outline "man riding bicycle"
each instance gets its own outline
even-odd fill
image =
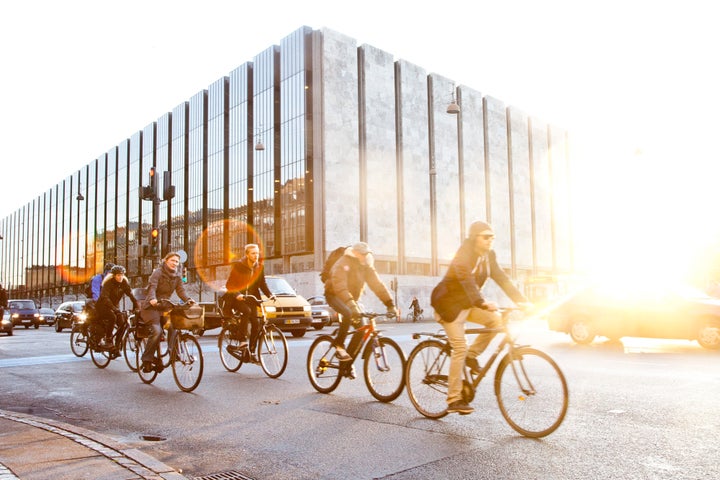
[[[258,299],[261,299],[261,292],[270,298],[274,298],[265,280],[264,265],[259,261],[260,252],[258,244],[247,244],[245,248],[245,255],[238,261],[233,264],[226,286],[227,292],[224,296],[224,314],[232,316],[233,311],[242,315],[239,331],[241,336],[239,345],[227,347],[229,351],[240,351],[249,345],[246,336],[249,321],[251,328],[249,343],[251,355],[255,355],[254,351],[260,326],[257,312],[258,304],[256,300],[247,295],[251,295]]]
[[[475,372],[481,371],[476,357],[484,351],[494,336],[489,333],[478,335],[472,346],[468,348],[465,337],[465,322],[469,321],[483,325],[488,328],[497,328],[500,324],[501,318],[497,313],[498,305],[494,302],[484,299],[481,290],[487,278],[492,278],[503,291],[518,305],[529,305],[526,298],[513,284],[498,264],[492,245],[495,235],[490,225],[479,220],[470,225],[468,237],[462,244],[456,253],[444,277],[432,291],[431,304],[435,311],[435,320],[439,322],[445,331],[452,350],[451,362],[448,375],[447,413],[469,414],[475,410],[462,399],[463,380],[462,375],[465,363]]]
[[[105,324],[105,337],[101,345],[108,347],[113,347],[111,351],[111,358],[116,358],[119,354],[122,339],[126,326],[126,320],[122,312],[119,308],[119,301],[126,295],[131,299],[134,311],[138,309],[139,305],[133,294],[128,280],[125,275],[126,269],[119,265],[114,265],[107,276],[103,280],[99,297],[96,304],[96,310],[98,319]],[[115,328],[114,343],[113,345],[113,331]]]

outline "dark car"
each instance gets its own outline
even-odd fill
[[[41,323],[39,311],[34,301],[29,299],[12,299],[8,301],[8,306],[6,310],[10,312],[11,318],[15,326],[23,325],[26,329],[33,325],[37,330]]]
[[[546,317],[551,330],[568,333],[574,341],[580,344],[589,344],[599,335],[615,340],[625,337],[663,338],[697,340],[701,346],[711,349],[720,349],[720,299],[714,298],[694,288],[682,286],[673,288],[655,289],[627,288],[621,291],[605,288],[593,287],[585,288],[570,296],[549,312]]]
[[[5,333],[9,336],[13,336],[13,329],[14,325],[9,312],[6,309],[0,321],[0,333]]]
[[[57,309],[55,313],[56,317],[55,326],[55,331],[60,332],[65,328],[71,328],[74,322],[80,319],[81,317],[86,315],[84,309],[86,303],[83,299],[79,301],[70,301],[62,303]]]
[[[314,296],[307,299],[311,306],[312,312],[312,325],[317,331],[325,326],[329,326],[335,323],[339,323],[339,314],[327,304],[326,298],[322,295]]]
[[[55,311],[51,308],[43,307],[39,309],[41,323],[46,325],[51,326],[55,324]]]

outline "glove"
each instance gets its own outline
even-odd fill
[[[392,300],[389,301],[385,303],[387,310],[386,316],[389,318],[394,318],[399,316],[399,313]]]
[[[361,317],[362,313],[359,307],[359,306],[355,300],[351,300],[347,302],[347,305],[351,311],[351,318],[356,319],[362,318]]]

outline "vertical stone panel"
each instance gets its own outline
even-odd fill
[[[463,176],[462,176],[464,200],[464,236],[471,222],[480,220],[485,222],[487,215],[485,157],[484,153],[485,147],[483,101],[481,93],[464,86],[459,88],[459,96],[461,103],[462,158]]]
[[[364,92],[364,104],[359,106],[363,113],[364,123],[361,128],[364,132],[364,144],[359,147],[364,150],[366,161],[366,173],[367,238],[377,259],[387,255],[392,261],[396,261],[398,252],[397,185],[397,165],[395,125],[395,97],[394,64],[392,55],[371,46],[364,45],[360,47],[363,52],[361,70],[364,74],[361,78],[361,87]]]
[[[512,186],[513,222],[512,226],[515,249],[515,268],[528,270],[532,269],[533,263],[532,245],[533,240],[532,231],[531,191],[528,116],[514,106],[507,109],[508,120],[510,164],[512,174],[511,181]]]
[[[572,269],[572,251],[570,217],[569,177],[567,153],[566,131],[550,125],[549,130],[550,165],[553,195],[552,199],[553,213],[553,239],[555,259],[555,266],[558,271],[567,272]]]
[[[325,213],[325,240],[324,247],[327,252],[339,246],[358,240],[360,235],[360,218],[358,116],[358,73],[356,40],[328,29],[323,29],[323,68],[325,73],[323,77],[323,118],[324,181],[323,186],[325,202],[323,206]]]
[[[507,138],[507,120],[505,104],[499,100],[487,95],[484,99],[486,124],[486,159],[488,163],[488,172],[490,207],[490,221],[496,234],[495,246],[498,262],[504,266],[511,265],[509,182]]]
[[[422,259],[426,261],[430,258],[431,246],[430,211],[429,157],[428,144],[428,101],[427,74],[424,69],[402,60],[397,60],[397,83],[399,87],[398,136],[399,164],[401,169],[402,193],[401,203],[402,217],[402,227],[404,235],[404,253],[407,260]]]
[[[530,121],[532,174],[533,182],[532,187],[535,251],[535,266],[541,271],[551,271],[553,264],[552,241],[552,211],[550,173],[547,124],[539,119],[532,117]]]
[[[432,135],[435,149],[434,156],[436,187],[437,229],[437,243],[438,259],[441,264],[450,262],[464,236],[460,226],[460,207],[458,145],[458,131],[457,116],[447,113],[447,107],[451,100],[451,93],[454,86],[452,81],[436,74],[430,74],[432,90],[433,103],[432,107],[433,125]]]

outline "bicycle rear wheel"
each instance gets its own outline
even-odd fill
[[[175,336],[175,341],[170,353],[170,360],[175,381],[179,389],[185,392],[191,392],[198,386],[202,378],[204,366],[203,357],[199,342],[192,334],[186,333],[181,333],[178,331]]]
[[[498,366],[495,377],[495,393],[501,413],[510,426],[519,433],[525,436],[535,438],[543,437],[555,431],[561,424],[566,414],[568,406],[568,392],[566,380],[561,370],[551,357],[543,352],[529,347],[518,348],[504,356]]]
[[[158,375],[157,371],[154,369],[149,372],[144,372],[142,368],[142,357],[145,351],[147,346],[148,338],[138,338],[136,345],[137,347],[135,351],[136,359],[136,365],[135,370],[138,374],[142,382],[148,384],[152,383]]]
[[[258,342],[256,352],[259,357],[261,367],[267,376],[271,378],[277,378],[285,371],[288,360],[288,348],[287,341],[284,335],[278,328],[273,325],[265,325],[258,337]]]
[[[444,417],[447,413],[448,378],[450,363],[450,354],[445,350],[446,344],[436,340],[424,340],[414,347],[407,360],[405,375],[407,391],[411,402],[418,412],[426,417],[436,419]]]
[[[313,387],[320,393],[329,393],[336,389],[339,384],[341,379],[340,370],[340,363],[336,356],[336,350],[333,337],[326,335],[321,335],[311,344],[308,354],[306,365],[309,379]]]
[[[123,356],[128,367],[131,371],[136,372],[136,362],[135,353],[137,349],[137,340],[136,335],[137,327],[129,327],[125,333],[122,344]]]
[[[73,328],[70,337],[70,343],[71,349],[74,355],[78,357],[82,357],[87,353],[88,349],[88,337],[86,332],[80,329]]]
[[[90,351],[91,358],[96,367],[103,369],[107,367],[111,361],[109,352],[105,351],[98,351],[91,348]]]
[[[227,328],[223,328],[218,338],[218,350],[221,362],[225,369],[231,372],[235,372],[239,370],[243,364],[242,355],[233,356],[227,349],[229,346],[239,347],[240,340],[233,338],[233,331]]]
[[[395,400],[402,392],[405,385],[404,377],[405,365],[405,356],[400,346],[393,340],[389,338],[376,336],[367,344],[364,354],[364,376],[367,387],[373,397],[382,402],[389,402]]]

